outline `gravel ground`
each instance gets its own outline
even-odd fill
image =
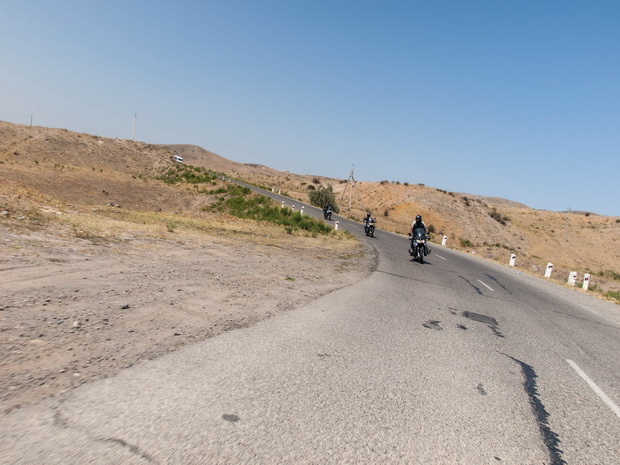
[[[174,235],[164,238],[137,236],[119,241],[98,241],[63,237],[46,231],[19,233],[0,227],[0,377],[0,412],[4,413],[50,396],[56,396],[83,383],[114,374],[141,361],[155,358],[185,345],[197,342],[231,329],[243,327],[290,309],[363,278],[372,271],[375,262],[363,248],[350,239],[346,244],[309,244],[292,236],[285,244],[265,244],[195,235]]]

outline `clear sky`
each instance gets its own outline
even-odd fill
[[[61,128],[109,137],[131,138],[134,115],[137,111],[136,141],[195,144],[235,161],[260,164],[295,173],[347,178],[354,164],[356,180],[417,182],[450,191],[501,197],[546,210],[584,210],[620,217],[620,0],[520,0],[452,1],[238,0],[192,1],[180,0],[3,0],[0,4],[0,121]]]

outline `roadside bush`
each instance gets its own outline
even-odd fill
[[[603,271],[600,271],[596,274],[602,277],[603,277],[614,280],[620,280],[620,273],[617,272],[613,270],[607,270]]]
[[[332,205],[334,213],[339,213],[339,208],[336,202],[335,195],[332,186],[328,185],[329,186],[320,186],[314,190],[308,190],[308,196],[311,204],[320,208],[324,208],[328,204]]]
[[[462,247],[472,247],[473,245],[473,243],[469,240],[464,238],[460,238],[459,240]]]
[[[232,194],[226,198],[220,198],[218,203],[206,208],[207,210],[223,212],[239,218],[248,219],[280,225],[285,227],[286,231],[290,233],[300,229],[315,234],[328,234],[332,232],[332,228],[321,221],[313,219],[309,216],[275,205],[273,200],[265,196],[261,195],[252,194],[248,188],[244,188],[240,186],[236,186],[242,190],[237,191],[230,189]]]
[[[500,224],[505,225],[507,221],[510,221],[510,218],[499,213],[495,207],[493,207],[489,214],[492,218],[499,222]]]
[[[618,291],[612,291],[605,293],[605,295],[608,298],[616,300],[616,303],[620,304],[620,292]]]
[[[195,167],[191,165],[180,164],[176,164],[160,175],[155,177],[155,179],[160,180],[168,184],[186,183],[191,184],[211,183],[217,179],[221,174],[199,167]]]

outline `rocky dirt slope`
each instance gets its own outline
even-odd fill
[[[372,252],[350,237],[344,235],[329,239],[287,234],[280,228],[231,219],[212,221],[172,214],[126,216],[124,211],[115,207],[102,207],[93,212],[91,208],[52,205],[16,186],[10,193],[0,187],[0,203],[11,212],[0,220],[0,367],[0,414],[51,395],[61,395],[68,390],[87,381],[112,375],[122,369],[231,329],[244,327],[364,278],[374,267]]]
[[[25,126],[0,122],[0,350],[0,411],[7,411],[49,395],[57,395],[85,381],[110,375],[123,368],[230,329],[245,326],[365,277],[374,265],[373,253],[345,234],[327,239],[288,233],[279,228],[238,220],[204,210],[214,200],[189,185],[170,185],[154,178],[175,165],[173,155],[183,156],[186,163],[227,174],[307,202],[309,189],[332,185],[342,208],[347,207],[352,187],[343,180],[282,172],[260,165],[240,164],[192,145],[157,146],[133,141],[110,139],[58,129]],[[378,219],[380,228],[405,234],[413,217],[420,212],[435,231],[435,239],[448,235],[448,245],[506,263],[514,251],[519,269],[541,275],[548,261],[554,262],[559,280],[570,270],[594,272],[592,283],[606,290],[619,290],[618,267],[620,252],[620,219],[584,213],[560,213],[535,210],[510,201],[449,192],[421,185],[385,181],[356,183],[351,196],[352,208],[342,214],[359,220],[370,210]]]
[[[353,188],[345,180],[282,172],[258,165],[245,165],[228,161],[196,146],[174,146],[175,151],[197,166],[217,166],[219,170],[244,179],[269,189],[274,189],[302,201],[308,201],[308,189],[331,185],[345,216],[360,221],[368,211],[377,217],[379,228],[403,234],[408,232],[411,222],[420,213],[428,226],[432,226],[435,232],[433,240],[438,243],[446,234],[448,247],[467,251],[507,265],[512,254],[517,255],[516,265],[520,270],[542,276],[549,262],[554,264],[553,279],[565,283],[570,271],[577,271],[580,286],[585,273],[590,273],[592,289],[620,292],[620,218],[603,216],[587,212],[554,212],[534,209],[505,199],[484,197],[472,194],[449,192],[443,189],[402,182],[357,182]],[[351,210],[347,209],[351,198]]]

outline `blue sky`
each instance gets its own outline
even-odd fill
[[[192,143],[236,161],[260,164],[295,173],[347,178],[353,164],[357,180],[414,182],[455,192],[502,197],[546,210],[584,210],[620,217],[620,2],[559,0],[415,1],[266,0],[174,1],[4,0],[0,6],[0,121],[35,125],[61,128],[109,137],[131,138],[134,113],[138,114],[135,138],[149,143]]]

